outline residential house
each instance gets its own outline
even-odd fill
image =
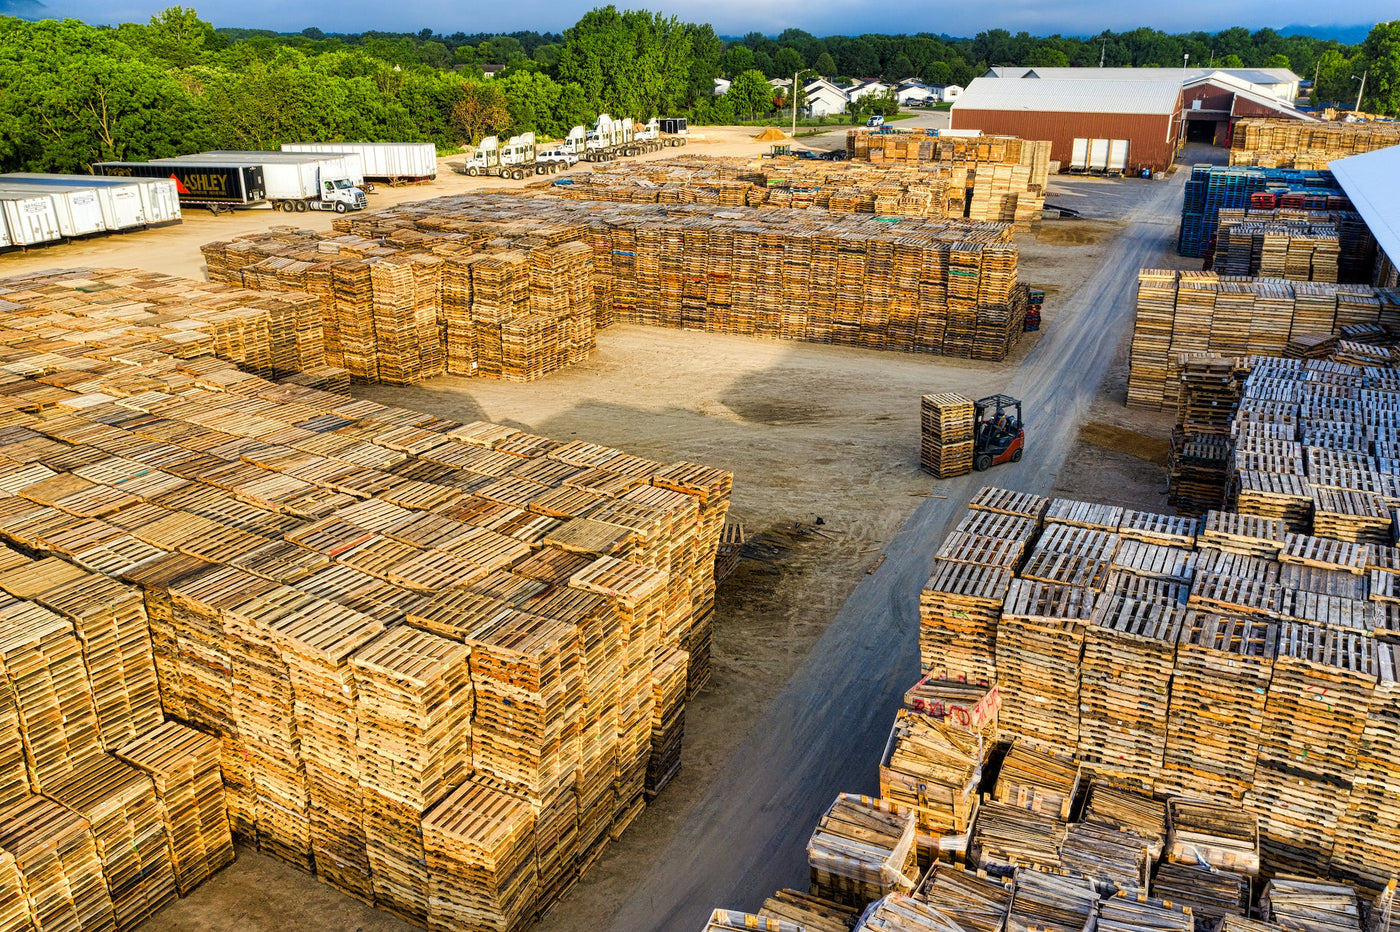
[[[891,89],[890,85],[877,80],[862,80],[845,89],[846,98],[850,102],[854,102],[866,96],[882,94]]]
[[[935,84],[929,86],[931,91],[939,102],[951,102],[957,100],[964,91],[964,87],[954,84]]]
[[[912,106],[926,104],[936,99],[931,89],[919,81],[907,81],[900,84],[896,89],[896,96],[901,106]]]
[[[849,101],[844,90],[825,78],[817,78],[804,83],[805,106],[812,117],[822,117],[845,113]]]

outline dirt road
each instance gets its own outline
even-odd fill
[[[876,766],[895,709],[918,673],[917,627],[919,591],[926,580],[937,541],[959,517],[982,480],[975,476],[948,483],[947,499],[927,498],[887,548],[884,564],[860,584],[812,652],[710,786],[708,793],[684,818],[684,824],[607,927],[628,932],[686,932],[700,927],[714,907],[753,909],[776,888],[807,886],[805,843],[822,812],[839,791],[876,794]],[[1063,308],[1055,326],[1020,368],[1008,389],[1029,402],[1026,417],[1033,438],[1024,462],[1001,467],[988,479],[999,485],[1040,494],[1050,489],[1126,328],[1131,326],[1132,295],[1137,270],[1171,247],[1185,174],[1180,172],[1128,215],[1130,226],[1109,248],[1096,275]]]

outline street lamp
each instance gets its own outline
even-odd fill
[[[1369,70],[1365,70],[1360,77],[1353,75],[1350,77],[1355,81],[1360,81],[1354,112],[1360,113],[1365,84]]]

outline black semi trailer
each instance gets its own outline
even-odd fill
[[[111,177],[167,178],[175,181],[181,206],[204,206],[216,213],[221,210],[258,205],[266,201],[266,188],[262,166],[252,165],[184,164],[172,162],[101,162],[94,166],[98,174]]]

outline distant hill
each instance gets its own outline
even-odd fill
[[[0,0],[0,15],[14,16],[23,19],[32,20],[44,18],[47,14],[44,4],[35,0]]]
[[[1303,25],[1288,25],[1276,31],[1285,36],[1300,35],[1309,36],[1324,40],[1333,40],[1350,45],[1359,44],[1365,40],[1373,27],[1369,24],[1353,25],[1341,25],[1334,24],[1313,26]]]

